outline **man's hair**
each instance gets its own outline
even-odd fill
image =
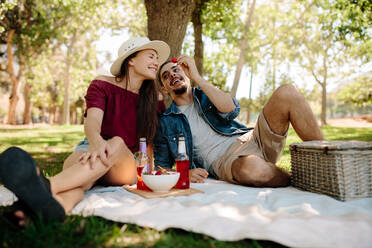
[[[167,64],[173,62],[170,60],[168,60],[162,64],[159,69],[157,74],[157,78],[160,84],[160,86],[163,86],[163,84],[161,80],[161,76],[160,74],[162,73],[160,73],[163,67]]]

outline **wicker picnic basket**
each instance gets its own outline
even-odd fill
[[[293,186],[312,192],[326,194],[342,201],[367,197],[372,197],[372,142],[354,141],[309,141],[301,143],[294,143],[290,145],[291,161],[292,172],[291,181]]]

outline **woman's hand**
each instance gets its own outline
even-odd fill
[[[105,166],[110,167],[111,165],[108,159],[112,154],[112,149],[109,143],[106,141],[102,139],[102,140],[94,142],[89,144],[89,148],[87,152],[85,152],[80,156],[79,160],[84,166],[88,161],[89,163],[92,170],[97,159],[98,158],[99,158]]]
[[[205,179],[206,178],[208,177],[208,173],[205,169],[201,168],[197,168],[189,170],[189,174],[190,182],[195,183],[204,183]]]

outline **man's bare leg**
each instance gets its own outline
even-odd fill
[[[324,140],[324,136],[309,105],[301,93],[292,85],[281,85],[274,93],[265,106],[263,110],[265,118],[273,132],[282,135],[286,132],[290,123],[299,137],[304,141],[317,140]]]
[[[290,123],[291,123],[297,134],[303,141],[314,140],[323,140],[324,138],[321,130],[309,105],[306,101],[301,93],[292,85],[283,85],[276,90],[263,109],[263,113],[268,124],[273,132],[280,135],[284,135],[287,131]],[[240,183],[244,185],[252,185],[258,187],[273,187],[288,186],[290,179],[290,174],[271,163],[255,155],[241,156],[233,162],[232,171],[233,177]]]
[[[233,162],[232,169],[232,175],[236,181],[243,185],[259,187],[281,187],[289,185],[290,177],[289,173],[283,170],[271,163],[255,155],[250,155],[246,156],[243,156],[237,159]]]

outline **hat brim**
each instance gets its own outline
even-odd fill
[[[115,76],[119,75],[120,73],[121,66],[124,60],[129,56],[134,53],[142,50],[151,49],[156,51],[158,55],[158,60],[160,65],[164,63],[168,58],[170,54],[170,48],[167,43],[157,40],[153,40],[141,46],[131,50],[122,56],[116,59],[113,63],[110,68],[110,72]]]

